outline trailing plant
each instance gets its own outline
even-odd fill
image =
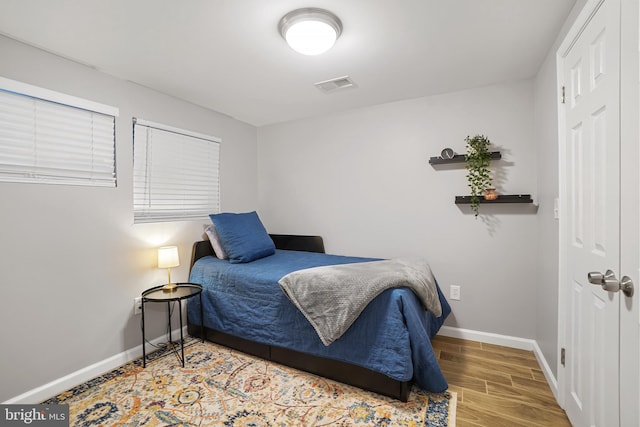
[[[472,138],[468,136],[465,140],[467,151],[465,158],[467,173],[466,177],[471,191],[471,208],[475,213],[477,219],[479,209],[480,197],[483,197],[487,189],[492,187],[492,180],[489,169],[490,159],[490,152],[488,148],[490,144],[490,140],[483,135],[477,135]]]

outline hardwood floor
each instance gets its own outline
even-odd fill
[[[437,336],[432,342],[444,374],[448,381],[450,390],[457,392],[457,408],[456,427],[514,427],[571,426],[563,410],[558,406],[535,357],[533,352],[454,338]]]

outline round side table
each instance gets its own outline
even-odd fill
[[[167,302],[169,329],[169,341],[172,342],[171,331],[171,311],[170,306],[171,302],[178,302],[180,321],[180,335],[181,353],[178,357],[182,363],[182,367],[185,367],[184,346],[182,306],[181,301],[198,296],[200,304],[200,314],[201,338],[204,343],[204,328],[202,298],[202,285],[185,282],[183,283],[177,283],[175,288],[168,290],[163,289],[163,285],[156,286],[148,289],[142,292],[142,335],[143,357],[143,367],[146,367],[146,347],[145,324],[145,304],[149,302]]]

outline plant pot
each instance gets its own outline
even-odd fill
[[[490,201],[496,200],[498,197],[498,195],[495,190],[496,189],[490,188],[488,189],[487,189],[485,194],[484,197],[485,200]]]

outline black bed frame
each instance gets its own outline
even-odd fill
[[[385,375],[356,365],[331,359],[316,356],[280,347],[258,343],[242,338],[208,328],[204,328],[204,338],[212,342],[249,354],[344,383],[381,394],[406,402],[411,388],[411,382],[403,382],[389,378]],[[278,249],[295,250],[325,253],[322,237],[318,236],[308,236],[269,234]],[[207,256],[215,256],[210,242],[206,240],[196,242],[193,247],[191,266],[200,258]],[[200,336],[201,325],[189,323],[188,328],[189,333],[194,336]]]

